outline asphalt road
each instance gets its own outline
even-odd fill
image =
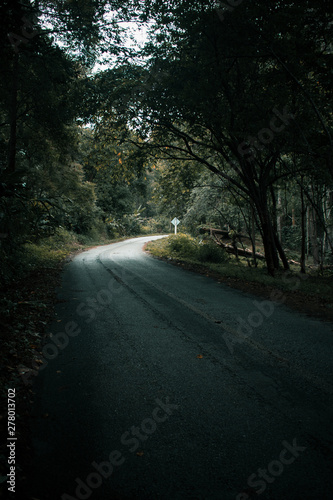
[[[51,336],[45,346],[42,369],[34,381],[35,401],[31,425],[33,438],[32,468],[27,497],[42,500],[54,499],[149,500],[243,500],[250,498],[277,500],[333,500],[333,459],[332,398],[333,388],[332,325],[293,312],[281,304],[262,300],[231,288],[210,278],[190,272],[152,258],[142,252],[142,245],[153,237],[146,237],[95,248],[80,254],[65,267],[55,320],[49,329]]]

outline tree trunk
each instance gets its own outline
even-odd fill
[[[263,211],[258,213],[259,218],[261,223],[262,235],[266,261],[268,271],[270,275],[274,276],[275,270],[279,269],[279,260],[275,243],[273,229],[271,221],[269,215],[267,206]]]
[[[323,211],[324,231],[324,235],[323,254],[325,255],[327,250],[330,249],[333,255],[332,234],[332,216],[333,196],[333,191],[327,190],[323,199]]]
[[[282,262],[285,270],[289,270],[289,264],[284,251],[280,242],[280,240],[278,236],[278,226],[277,203],[275,194],[273,186],[271,186],[272,206],[272,228],[274,240],[275,245]],[[281,198],[280,196],[280,200],[281,202]]]
[[[310,213],[309,222],[309,236],[311,244],[311,253],[313,258],[313,262],[315,266],[320,264],[319,253],[319,249],[317,237],[317,228],[316,213],[313,207],[311,207],[309,213]]]
[[[9,116],[10,128],[9,146],[8,157],[8,164],[7,168],[9,172],[14,172],[16,168],[16,154],[17,132],[17,109],[18,87],[19,58],[19,56],[16,52],[13,59],[12,89],[11,94],[11,99]]]
[[[251,205],[251,236],[252,252],[252,256],[255,268],[257,268],[256,250],[255,231],[255,214],[253,205]]]
[[[306,212],[306,235],[307,233],[306,240],[306,257],[309,258],[310,252],[310,236],[309,238],[310,232],[310,208],[308,205]]]
[[[301,267],[301,273],[305,274],[306,270],[305,270],[306,248],[306,230],[305,226],[306,222],[306,214],[307,210],[304,203],[303,181],[303,177],[302,179],[301,186],[301,257],[300,261]]]
[[[253,192],[253,202],[257,210],[258,217],[260,222],[260,226],[268,272],[270,275],[274,276],[276,270],[279,269],[279,259],[275,242],[274,233],[274,229],[270,215],[268,205],[267,189],[262,185]]]
[[[326,243],[326,232],[324,232],[323,235],[321,242],[321,262],[320,266],[321,268],[321,272],[323,272],[324,265],[325,261],[325,257]]]
[[[274,234],[275,244],[279,254],[285,270],[289,270],[290,268],[289,263],[286,256],[280,241],[277,234]]]
[[[278,238],[282,245],[282,227],[283,221],[282,208],[282,204],[281,191],[282,190],[278,189],[277,212],[277,232]]]
[[[292,210],[292,227],[296,227],[296,222],[295,213],[295,209],[293,205]]]
[[[328,240],[332,239],[333,241],[333,218],[332,214],[333,200],[333,191],[329,191],[329,193],[327,201],[328,207],[329,207],[327,220],[328,222],[327,227],[328,225]]]
[[[277,234],[277,203],[274,188],[275,187],[271,186],[270,189],[272,201],[272,226],[275,234],[276,232]]]

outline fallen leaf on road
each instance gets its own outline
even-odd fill
[[[136,453],[138,456],[143,456],[144,454],[144,452],[142,451],[140,451]]]
[[[200,354],[196,356],[198,357],[197,358],[201,359],[204,357]]]

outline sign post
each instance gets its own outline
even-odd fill
[[[174,225],[175,229],[175,234],[177,234],[177,227],[180,222],[176,216],[171,222]]]

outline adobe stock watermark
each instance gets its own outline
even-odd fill
[[[98,463],[94,460],[91,464],[92,470],[83,481],[79,476],[75,480],[76,484],[75,497],[65,493],[61,495],[61,500],[87,500],[92,495],[93,491],[97,489],[102,485],[104,481],[110,478],[115,468],[121,466],[127,459],[120,450],[116,449],[109,453],[108,460]],[[120,439],[120,443],[128,448],[128,452],[133,453],[138,450],[142,442],[145,442],[156,430],[159,424],[163,423],[172,415],[174,411],[179,409],[179,405],[170,403],[167,396],[165,403],[159,399],[155,399],[156,406],[152,412],[151,417],[143,419],[140,426],[133,426],[121,435]]]
[[[227,0],[227,3],[223,2],[218,2],[215,6],[215,10],[220,20],[223,21],[225,20],[225,15],[227,12],[231,12],[237,7],[241,4],[242,4],[244,0]]]
[[[294,120],[295,116],[287,110],[287,105],[282,109],[282,113],[275,107],[273,110],[274,116],[270,119],[269,127],[265,127],[260,130],[256,136],[248,136],[246,140],[239,144],[238,149],[238,153],[242,156],[247,156],[247,161],[253,161],[257,156],[258,151],[262,151],[266,146],[272,142],[277,134],[282,132],[289,125],[291,120]]]
[[[266,469],[258,468],[257,472],[250,475],[247,480],[247,485],[251,488],[255,489],[255,494],[258,495],[262,494],[266,489],[268,484],[272,484],[275,480],[278,477],[283,473],[285,466],[293,463],[299,457],[301,453],[305,451],[306,447],[298,445],[295,438],[291,444],[286,441],[282,441],[283,448],[279,455],[278,460],[274,460],[269,463]],[[236,500],[246,500],[251,497],[244,491],[236,496]]]
[[[22,43],[26,44],[33,38],[40,33],[40,31],[37,26],[38,19],[37,15],[33,15],[32,21],[25,16],[22,17],[23,24],[21,28],[21,34],[11,32],[7,35],[12,46],[14,51],[17,53],[19,52],[19,48]]]
[[[245,342],[247,338],[253,334],[254,329],[260,327],[267,318],[271,317],[279,305],[285,302],[286,298],[285,293],[281,290],[276,289],[271,292],[269,300],[255,301],[252,302],[255,308],[251,313],[249,313],[246,319],[239,316],[237,318],[238,325],[236,331],[236,336],[226,331],[223,335],[223,338],[231,354],[233,354],[235,344],[241,344]],[[309,276],[301,273],[294,275],[288,273],[282,276],[283,283],[288,283],[290,291],[296,291],[299,287],[301,282],[307,279]]]
[[[41,356],[33,361],[30,368],[23,365],[18,366],[19,373],[25,385],[31,385],[32,381],[31,377],[35,376],[47,366],[49,361],[54,359],[69,345],[70,339],[78,336],[81,332],[81,327],[78,322],[71,320],[66,323],[62,331],[55,334],[50,335],[50,341],[42,347]],[[89,297],[80,303],[75,309],[76,315],[84,319],[84,324],[89,324],[95,320],[102,311],[109,307],[113,300],[114,296],[118,293],[121,288],[121,284],[117,281],[111,279],[108,283],[107,288],[103,288],[94,297]],[[121,280],[124,276],[125,270],[122,270]]]

